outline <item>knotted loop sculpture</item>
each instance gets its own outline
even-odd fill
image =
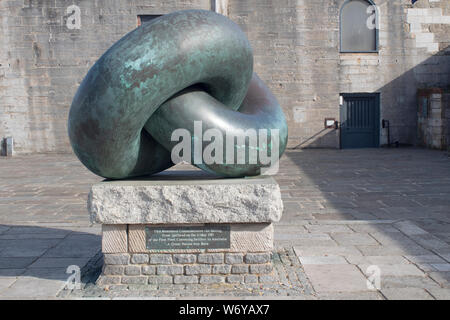
[[[284,151],[287,139],[287,124],[283,113],[276,99],[253,71],[253,56],[251,47],[246,37],[236,24],[222,15],[202,10],[188,10],[176,12],[159,17],[127,34],[102,55],[90,70],[80,85],[71,105],[68,123],[68,133],[73,150],[84,165],[94,173],[106,178],[117,179],[154,174],[173,166],[171,150],[178,143],[170,138],[175,129],[187,129],[192,135],[192,141],[201,137],[195,137],[195,122],[201,121],[203,132],[209,129],[216,129],[224,135],[235,135],[239,138],[232,148],[237,149],[244,147],[251,148],[248,137],[241,137],[249,129],[279,130],[278,153],[280,157]],[[223,176],[236,177],[259,175],[263,164],[258,159],[257,163],[242,163],[228,162],[208,164],[195,164],[200,168]],[[271,153],[274,146],[271,142],[261,144],[258,137],[258,147]]]

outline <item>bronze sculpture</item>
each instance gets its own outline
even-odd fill
[[[241,144],[235,143],[232,149],[246,148],[246,162],[236,163],[235,158],[212,164],[193,163],[200,168],[227,177],[238,177],[259,175],[263,166],[259,158],[255,163],[248,160],[250,148],[263,149],[271,154],[275,149],[269,134],[268,143],[258,137],[258,146],[253,146],[249,138],[241,135],[249,130],[276,130],[277,158],[283,153],[287,142],[287,124],[283,113],[274,96],[253,71],[253,56],[251,47],[246,37],[236,24],[222,15],[203,10],[187,10],[164,15],[130,32],[111,47],[91,68],[81,84],[73,100],[70,111],[68,125],[69,136],[74,152],[85,166],[93,172],[106,178],[117,179],[154,174],[174,165],[170,154],[176,143],[170,138],[175,129],[183,128],[190,132],[195,140],[195,122],[200,122],[203,130],[216,129],[224,135],[235,135]],[[207,144],[201,141],[202,148]]]

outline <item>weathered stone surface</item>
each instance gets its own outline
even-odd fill
[[[102,253],[124,253],[128,252],[128,246],[127,225],[108,225],[102,224]]]
[[[179,265],[158,265],[156,268],[157,275],[176,275],[183,274],[183,266]]]
[[[157,275],[153,276],[149,276],[148,279],[148,283],[151,284],[169,284],[173,283],[173,278],[172,276],[164,275]]]
[[[245,262],[251,264],[262,264],[270,262],[271,257],[271,253],[269,252],[265,253],[247,253],[245,257]]]
[[[203,284],[221,283],[223,283],[225,282],[225,278],[224,276],[212,275],[204,275],[200,277],[200,283]]]
[[[156,268],[155,266],[151,266],[146,265],[142,266],[141,274],[142,273],[144,275],[155,275],[156,273]]]
[[[147,277],[143,276],[123,276],[121,280],[121,283],[124,284],[146,284],[148,280]]]
[[[258,264],[250,265],[250,273],[255,274],[266,274],[272,272],[273,269],[273,265],[268,263],[266,264]]]
[[[228,283],[235,284],[240,283],[244,283],[244,276],[240,275],[230,275],[226,277],[226,282]]]
[[[128,254],[104,254],[104,263],[107,265],[126,265],[129,263],[130,259],[130,255]]]
[[[133,254],[131,258],[131,263],[136,264],[144,264],[149,262],[149,256],[146,254]]]
[[[224,274],[224,275],[232,273],[231,272],[231,265],[226,265],[226,264],[224,265],[214,265],[212,269],[212,273],[215,274]]]
[[[92,222],[107,224],[154,224],[169,223],[173,224],[194,223],[263,223],[276,222],[280,220],[283,208],[279,186],[272,177],[261,177],[241,179],[189,180],[168,180],[157,176],[148,180],[107,181],[94,185],[91,190],[88,201],[88,207]]]
[[[111,276],[118,275],[123,275],[124,273],[124,266],[118,265],[105,265],[103,269],[103,275],[109,276],[110,274]]]
[[[234,274],[244,274],[249,272],[249,266],[245,264],[241,264],[243,265],[233,265],[232,267],[232,271],[230,271]]]
[[[222,253],[207,253],[205,254],[199,254],[198,257],[198,263],[215,264],[220,264],[224,262],[224,254]]]
[[[141,269],[139,266],[131,265],[130,265],[125,267],[125,275],[133,276],[136,275],[140,275],[141,271]]]
[[[242,264],[243,262],[243,257],[244,255],[240,253],[227,253],[225,256],[225,263],[228,264]]]
[[[190,276],[176,275],[174,278],[174,284],[195,284],[199,282],[198,276]]]
[[[196,259],[196,255],[192,254],[174,254],[172,260],[173,258],[174,263],[187,264],[191,263],[195,263],[197,258]]]
[[[165,254],[151,254],[150,257],[149,262],[150,260],[150,264],[163,264],[165,265],[172,264],[172,260],[171,255]]]
[[[185,271],[186,275],[191,275],[206,274],[210,274],[211,272],[211,265],[188,265],[185,267]]]

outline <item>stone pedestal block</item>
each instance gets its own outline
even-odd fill
[[[273,223],[280,220],[283,208],[279,187],[272,177],[259,177],[240,179],[216,179],[203,175],[186,178],[186,174],[169,172],[144,180],[106,181],[93,186],[89,196],[88,206],[92,222],[102,223],[102,248],[104,255],[103,273],[97,283],[101,285],[118,284],[199,283],[246,282],[246,278],[252,282],[272,272],[271,253],[273,249]]]

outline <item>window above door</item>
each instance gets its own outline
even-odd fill
[[[378,32],[379,16],[377,6],[370,0],[347,0],[341,8],[340,17],[340,53],[374,53],[378,52]]]

